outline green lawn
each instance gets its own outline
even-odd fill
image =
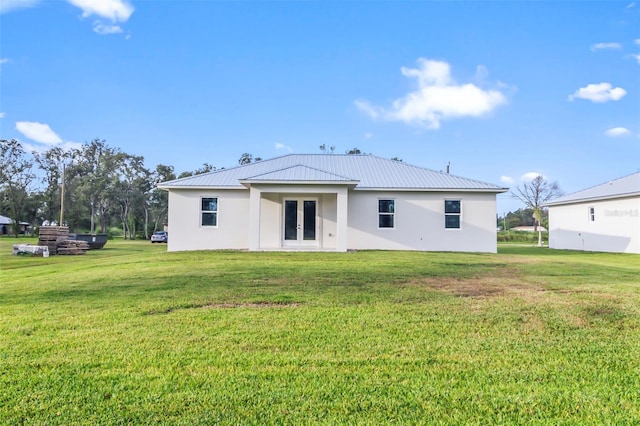
[[[0,424],[387,424],[640,424],[640,256],[556,251],[532,247],[504,246],[497,255],[406,252],[308,253],[192,252],[167,254],[165,246],[141,242],[109,241],[104,250],[91,251],[86,255],[43,258],[11,256],[11,237],[0,239]]]

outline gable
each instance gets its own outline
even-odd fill
[[[308,166],[302,165],[297,165],[245,178],[239,181],[243,183],[262,182],[278,182],[283,183],[306,182],[331,183],[357,183],[357,180],[338,175]]]

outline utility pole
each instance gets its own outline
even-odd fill
[[[64,162],[63,164],[62,176],[61,193],[61,202],[60,215],[60,219],[59,226],[63,226],[64,220],[64,203],[65,183],[65,170],[66,166]]]

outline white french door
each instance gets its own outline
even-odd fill
[[[318,203],[317,199],[307,198],[288,198],[283,200],[283,246],[318,246],[318,222],[317,207]]]

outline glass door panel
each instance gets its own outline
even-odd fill
[[[303,239],[306,241],[316,241],[316,200],[305,200],[303,203]]]
[[[284,237],[285,241],[298,241],[298,204],[297,200],[285,200],[284,215]]]

